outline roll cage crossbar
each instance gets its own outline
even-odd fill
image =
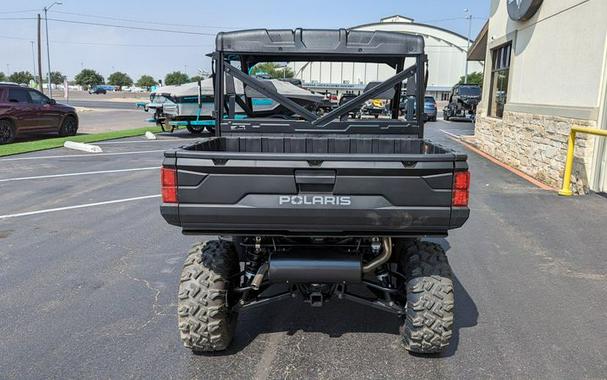
[[[422,139],[424,131],[423,117],[405,121],[398,118],[403,80],[415,79],[416,115],[423,115],[425,88],[425,66],[427,61],[422,37],[392,32],[377,32],[337,30],[297,30],[255,30],[219,33],[216,42],[216,51],[212,54],[215,97],[214,111],[216,135],[233,132],[276,132],[289,133],[299,131],[315,133],[360,133],[381,134],[385,133],[414,135]],[[385,63],[396,70],[395,75],[368,89],[353,99],[320,116],[277,91],[272,85],[249,75],[249,69],[259,62],[362,62]],[[245,91],[244,99],[235,92],[235,79],[241,81],[245,89],[249,87],[258,93],[274,101],[303,119],[257,118],[253,109],[251,96]],[[347,120],[348,114],[362,106],[365,102],[393,90],[394,94],[391,98],[391,119],[361,120]],[[235,119],[236,104],[247,114],[247,119]],[[414,58],[416,63],[405,69],[406,58]],[[240,68],[233,65],[235,61],[240,63]]]

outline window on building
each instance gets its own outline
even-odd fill
[[[507,94],[509,75],[509,71],[511,56],[511,43],[492,50],[492,70],[489,115],[493,117],[502,118],[507,98]]]

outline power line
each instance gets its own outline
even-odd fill
[[[156,44],[152,45],[146,44],[132,44],[110,43],[84,42],[71,41],[51,41],[52,43],[65,44],[85,45],[92,46],[120,47],[130,47],[153,48],[202,48],[206,45],[176,45],[172,44],[160,45]],[[212,46],[212,44],[208,44],[205,46]]]
[[[18,37],[10,36],[6,36],[0,35],[0,38],[8,39],[19,40],[24,40],[29,41],[32,39],[30,38]]]
[[[7,14],[22,13],[35,12],[40,10],[38,9],[31,9],[29,10],[11,11],[1,11],[0,14]]]
[[[32,17],[2,17],[4,18],[0,18],[0,20],[36,20],[36,18]]]
[[[68,15],[73,15],[77,16],[88,17],[98,19],[103,19],[119,21],[123,21],[142,24],[160,25],[171,26],[176,26],[175,23],[167,23],[152,21],[136,20],[138,19],[121,18],[106,16],[102,16],[90,14],[54,10],[53,13],[58,13]],[[229,26],[203,25],[185,24],[180,23],[179,25],[181,26],[197,28],[203,28],[226,29],[237,29],[237,27]]]
[[[216,36],[216,33],[207,33],[201,32],[185,31],[165,29],[152,28],[131,26],[114,24],[109,24],[89,22],[68,20],[60,19],[49,18],[48,20],[57,22],[66,23],[87,25],[107,27],[136,30],[147,31],[161,32],[193,35]]]
[[[193,44],[186,45],[182,44],[167,44],[163,45],[155,44],[134,44],[112,43],[92,42],[70,41],[64,41],[50,40],[54,44],[70,44],[81,45],[96,46],[119,47],[130,47],[153,48],[202,48],[214,45],[212,43],[195,45]],[[19,40],[24,41],[31,41],[31,38],[11,36],[0,35],[0,38],[7,39]]]

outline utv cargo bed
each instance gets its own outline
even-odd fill
[[[228,136],[210,139],[165,154],[164,168],[177,168],[177,187],[178,204],[163,206],[163,214],[170,223],[181,226],[185,233],[298,235],[302,234],[353,235],[385,234],[394,236],[427,234],[442,235],[449,229],[461,226],[468,216],[467,208],[460,209],[452,207],[453,174],[455,170],[466,170],[465,156],[448,151],[427,141],[411,138],[383,138],[379,136]]]

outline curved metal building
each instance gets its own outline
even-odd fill
[[[467,55],[467,41],[465,37],[451,31],[430,25],[415,23],[413,19],[400,16],[385,17],[379,22],[352,27],[353,30],[375,30],[400,32],[420,35],[425,38],[426,51],[429,60],[428,95],[434,95],[438,100],[445,99],[453,85],[457,83],[464,74]],[[361,91],[367,83],[375,81],[382,81],[394,74],[394,70],[387,66],[368,63],[323,63],[315,62],[310,64],[294,63],[289,64],[296,76],[304,82],[304,86],[314,90],[323,91]],[[483,71],[483,65],[478,62],[469,62],[469,73]]]

